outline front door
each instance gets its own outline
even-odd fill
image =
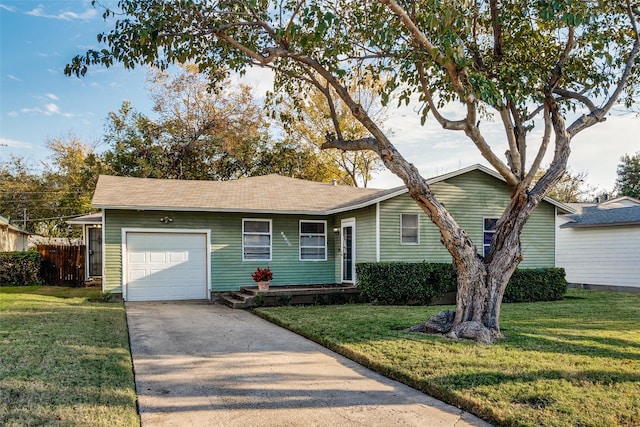
[[[351,283],[355,283],[355,219],[349,219],[345,220],[342,220],[341,225],[342,259],[342,282]]]
[[[88,229],[88,272],[89,276],[102,276],[102,228],[93,227]]]

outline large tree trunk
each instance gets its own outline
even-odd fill
[[[446,231],[442,232],[443,242],[451,254],[457,278],[456,312],[443,312],[427,320],[424,324],[412,329],[426,332],[444,334],[449,337],[459,339],[469,339],[484,343],[492,343],[502,336],[500,329],[500,312],[503,295],[509,280],[522,259],[520,236],[522,229],[538,202],[528,198],[525,191],[521,197],[514,197],[499,222],[490,252],[484,260],[470,241],[460,246],[459,239],[451,239]]]

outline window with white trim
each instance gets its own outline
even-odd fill
[[[300,220],[300,261],[327,261],[327,225],[326,221],[304,221]]]
[[[401,245],[415,245],[419,244],[419,214],[401,214]]]
[[[498,218],[483,218],[483,256],[485,256],[489,253],[492,239],[496,231],[497,227]]]
[[[243,261],[271,261],[271,245],[272,241],[271,224],[271,220],[261,219],[243,219]]]

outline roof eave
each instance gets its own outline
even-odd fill
[[[567,223],[560,225],[560,228],[598,228],[618,226],[623,226],[640,225],[640,221],[628,221],[624,222],[604,223],[589,224],[573,223]]]
[[[339,208],[329,209],[326,214],[335,214],[364,208],[389,199],[396,197],[409,191],[406,187],[398,187],[396,190],[390,193],[361,202],[356,202],[338,207]]]
[[[227,213],[267,214],[303,215],[318,216],[325,216],[329,214],[327,211],[317,210],[285,210],[263,209],[249,209],[227,208],[214,208],[192,207],[158,206],[117,205],[96,205],[94,207],[106,210],[123,210],[146,211],[165,211],[188,212],[204,212]]]

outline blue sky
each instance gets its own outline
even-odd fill
[[[7,161],[12,154],[23,158],[37,168],[48,154],[45,143],[49,139],[74,134],[87,144],[100,144],[108,112],[117,111],[126,98],[138,111],[151,116],[151,103],[145,91],[146,69],[125,70],[119,65],[107,69],[99,67],[91,68],[86,77],[79,79],[64,76],[63,69],[72,57],[98,45],[95,35],[111,27],[102,18],[100,10],[92,7],[89,0],[40,0],[0,0],[0,161]],[[443,130],[433,121],[421,127],[417,114],[410,108],[390,110],[386,126],[393,131],[392,140],[404,156],[418,167],[424,176],[434,176],[476,163],[487,164],[470,141],[462,134]],[[607,122],[587,130],[575,138],[569,163],[573,172],[586,171],[591,184],[604,190],[611,190],[615,184],[616,168],[621,155],[640,151],[640,118],[632,114],[623,114],[617,111],[608,118]],[[506,150],[498,123],[486,122],[481,127],[498,154]],[[263,71],[253,70],[242,81],[254,85],[257,98],[269,87],[270,76]],[[400,181],[388,172],[382,172],[369,185],[381,188],[400,185]],[[456,108],[444,111],[456,118]],[[115,2],[106,0],[101,4],[111,4]],[[530,141],[536,141],[534,134]]]

